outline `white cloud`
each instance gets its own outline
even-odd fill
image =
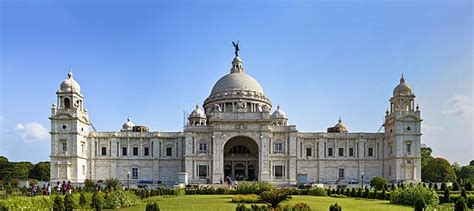
[[[473,106],[470,98],[466,96],[462,95],[455,95],[448,100],[444,107],[441,111],[441,114],[448,116],[461,116],[465,117],[469,119],[471,117],[474,110],[474,106]]]
[[[15,133],[19,135],[23,141],[28,142],[42,141],[47,140],[50,138],[50,134],[49,134],[47,129],[39,123],[37,122],[29,122],[31,123],[26,123],[25,125],[18,123],[15,127]]]

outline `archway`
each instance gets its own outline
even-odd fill
[[[234,137],[227,141],[224,147],[224,174],[225,178],[231,177],[234,180],[257,180],[258,170],[258,154],[259,152],[257,143],[252,139],[248,137],[244,136],[238,136]]]

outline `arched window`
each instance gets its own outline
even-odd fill
[[[64,108],[66,109],[70,109],[70,105],[71,106],[69,98],[65,98],[64,101]]]
[[[233,147],[232,147],[229,152],[231,154],[249,154],[251,153],[249,149],[245,146],[241,145],[237,145]]]

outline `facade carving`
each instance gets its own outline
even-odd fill
[[[213,88],[210,95],[204,102],[203,107],[197,106],[189,116],[188,123],[182,132],[150,132],[148,127],[135,125],[129,117],[119,131],[105,132],[97,132],[92,129],[87,110],[83,106],[84,97],[79,86],[70,72],[57,91],[57,103],[51,107],[51,181],[69,180],[75,183],[82,183],[85,179],[102,180],[115,177],[126,183],[128,175],[132,184],[143,180],[160,181],[166,184],[176,184],[179,172],[186,172],[190,183],[218,183],[227,176],[240,180],[256,180],[269,181],[276,184],[293,185],[300,181],[309,181],[333,184],[360,184],[363,176],[366,182],[376,176],[382,176],[393,182],[405,181],[410,182],[417,182],[421,180],[421,158],[420,154],[421,120],[419,107],[415,105],[415,96],[403,76],[390,99],[390,108],[385,114],[384,132],[370,133],[359,132],[351,133],[340,118],[335,126],[327,128],[327,132],[299,132],[294,125],[288,125],[288,116],[279,105],[272,114],[272,103],[265,95],[259,83],[244,72],[242,60],[237,55],[232,62],[231,72],[220,79]]]

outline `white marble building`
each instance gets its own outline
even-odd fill
[[[393,182],[401,181],[416,182],[421,180],[421,158],[420,154],[421,120],[419,108],[414,104],[415,96],[403,77],[393,91],[390,101],[390,107],[385,116],[384,133],[351,133],[341,120],[333,127],[328,128],[326,132],[298,132],[296,125],[288,125],[288,116],[279,106],[272,112],[273,105],[257,81],[244,71],[243,63],[236,52],[230,73],[219,79],[201,108],[197,106],[189,116],[186,128],[181,132],[165,132],[151,131],[145,126],[136,126],[129,118],[119,131],[101,132],[94,131],[83,103],[84,99],[79,84],[75,81],[71,72],[61,84],[57,94],[57,104],[53,105],[51,111],[51,181],[69,180],[75,183],[81,183],[87,178],[95,180],[104,180],[108,178],[117,178],[125,182],[128,174],[132,184],[142,180],[157,181],[172,184],[176,182],[179,173],[187,172],[189,183],[219,183],[221,179],[227,176],[242,179],[269,181],[276,184],[296,184],[298,180],[343,184],[351,182],[360,183],[363,176],[366,182],[375,176],[382,176]]]

